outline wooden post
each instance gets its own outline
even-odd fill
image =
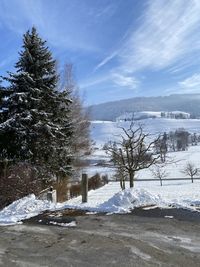
[[[56,190],[53,190],[53,188],[51,186],[49,190],[47,193],[47,200],[54,203],[57,203],[57,197]]]
[[[82,192],[82,203],[83,203],[87,202],[88,198],[88,178],[87,174],[82,174],[82,182],[81,186]]]

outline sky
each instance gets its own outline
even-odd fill
[[[66,63],[73,63],[75,78],[86,105],[95,104],[140,96],[149,96],[166,95],[180,93],[200,93],[200,0],[195,0],[0,0],[0,75],[5,75],[7,71],[15,71],[14,66],[18,59],[22,44],[22,35],[34,25],[42,38],[46,40],[54,58],[58,60],[59,69],[61,73]]]

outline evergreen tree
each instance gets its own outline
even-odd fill
[[[7,111],[6,117],[0,125],[0,143],[1,159],[6,157],[14,162],[25,161],[35,165],[40,166],[42,170],[46,170],[45,175],[65,175],[69,171],[70,155],[69,146],[72,129],[69,119],[69,105],[70,101],[66,92],[58,92],[56,89],[58,78],[56,71],[56,63],[53,59],[51,53],[46,45],[46,41],[43,41],[39,36],[34,26],[31,31],[27,31],[24,35],[22,49],[19,60],[16,64],[16,73],[9,73],[9,77],[3,78],[10,83],[8,90],[13,93],[6,99],[5,107]]]
[[[2,80],[0,80],[0,123],[2,123],[5,119],[7,111],[7,107],[6,109],[5,104],[6,98],[10,96],[12,92],[11,90],[6,90],[8,89],[3,86],[2,85]]]

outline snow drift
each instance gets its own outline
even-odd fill
[[[107,201],[102,204],[97,208],[98,210],[103,212],[120,213],[126,213],[128,212],[135,207],[140,207],[150,205],[158,205],[162,203],[160,196],[155,196],[148,192],[148,191],[141,189],[127,189],[117,193]]]
[[[136,207],[154,206],[162,208],[168,208],[172,207],[179,208],[187,208],[187,209],[199,211],[200,203],[200,194],[199,187],[200,183],[196,182],[195,184],[189,183],[176,183],[172,184],[171,182],[161,187],[158,182],[152,183],[154,182],[136,182],[136,188],[121,190],[118,182],[111,182],[103,187],[89,192],[88,201],[87,203],[81,203],[81,197],[74,198],[62,203],[53,204],[47,201],[39,200],[33,195],[28,196],[14,202],[5,208],[0,213],[0,225],[10,225],[19,223],[23,220],[37,215],[46,210],[56,210],[69,209],[67,208],[85,210],[91,212],[122,213],[128,213]]]
[[[55,209],[56,205],[48,201],[39,200],[35,197],[36,196],[32,194],[30,195],[25,197],[12,203],[1,211],[0,212],[0,225],[10,225],[14,224],[21,223],[21,220],[27,219],[35,216],[46,210],[51,209]]]

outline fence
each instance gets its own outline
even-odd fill
[[[88,191],[90,190],[94,190],[104,185],[108,182],[105,178],[106,178],[105,175],[101,176],[97,174],[89,178],[87,174],[82,174],[82,178],[80,182],[76,183],[67,183],[67,186],[63,185],[59,186],[55,185],[55,190],[53,190],[53,187],[47,188],[40,192],[39,197],[41,199],[46,200],[46,199],[52,202],[56,203],[57,201],[62,202],[74,197],[80,196],[81,194],[82,198],[82,203],[87,202],[88,198]]]
[[[181,180],[179,181],[184,180],[190,180],[191,182],[192,178],[194,180],[200,180],[200,177],[195,177],[191,178],[170,178],[160,179],[156,178],[152,179],[154,178],[150,179],[136,179],[135,181],[139,182],[142,181],[161,181],[159,180],[166,181],[172,181]]]
[[[82,179],[81,183],[73,185],[72,186],[72,190],[70,193],[70,197],[75,197],[81,195],[82,195],[82,201],[83,203],[88,201],[88,190],[92,189],[96,189],[101,186],[96,186],[99,181],[100,177],[99,175],[98,179],[94,175],[93,177],[89,179],[87,174],[82,174]],[[152,179],[136,179],[135,182],[148,182],[157,181],[161,182],[168,181],[183,181],[200,180],[200,177],[195,177],[191,178],[170,178],[160,179],[156,178]],[[57,191],[52,189],[54,188],[48,188],[40,192],[45,194],[47,199],[48,200],[55,203],[57,201],[56,196]],[[114,182],[118,182],[121,180],[117,180],[115,181],[111,181]],[[106,183],[102,184],[102,186]]]

